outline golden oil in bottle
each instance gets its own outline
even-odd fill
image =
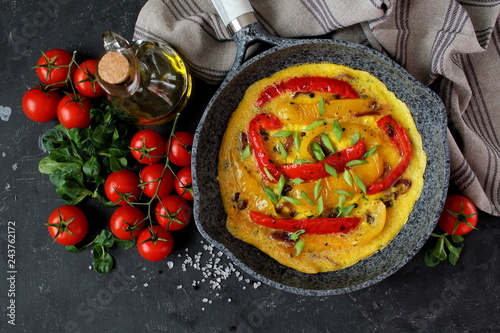
[[[172,120],[177,114],[183,110],[190,96],[192,87],[191,77],[185,63],[178,53],[168,45],[156,42],[142,40],[136,41],[130,44],[120,36],[108,31],[103,36],[104,46],[106,51],[99,60],[97,68],[97,77],[98,81],[107,93],[110,101],[124,111],[126,116],[140,126],[155,126],[164,124]]]

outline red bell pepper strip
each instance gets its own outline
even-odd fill
[[[411,143],[404,128],[391,115],[387,115],[377,121],[377,126],[382,129],[389,138],[391,142],[397,149],[401,158],[397,166],[390,171],[384,178],[367,187],[367,193],[369,195],[378,193],[388,188],[398,180],[407,168],[409,164],[412,152]]]
[[[259,114],[250,121],[248,132],[248,139],[253,151],[259,169],[263,178],[271,182],[276,183],[279,179],[282,172],[273,162],[269,156],[265,148],[261,137],[262,131],[268,129],[270,130],[282,128],[283,125],[279,118],[274,115],[268,114]],[[272,176],[273,180],[268,177],[268,172]]]
[[[266,227],[284,230],[292,233],[302,229],[308,234],[323,234],[342,233],[346,233],[355,228],[359,225],[361,219],[357,217],[324,218],[304,219],[277,219],[262,213],[254,211],[250,211],[249,216],[252,221],[258,224]]]
[[[342,172],[346,168],[346,164],[350,161],[362,158],[366,151],[366,145],[364,140],[361,139],[353,146],[346,148],[335,154],[326,158],[325,160],[314,163],[296,164],[287,164],[280,166],[286,176],[291,179],[298,178],[305,180],[316,180],[327,177],[330,175],[325,168],[325,163],[330,165],[335,168],[338,173]]]
[[[357,93],[349,83],[335,78],[315,76],[310,76],[308,77],[297,77],[286,80],[267,87],[262,91],[258,99],[256,100],[255,105],[260,108],[261,107],[270,100],[280,95],[285,92],[316,91],[321,92],[327,92],[342,96],[344,98],[351,98],[355,99],[359,98]]]

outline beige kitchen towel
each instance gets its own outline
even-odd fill
[[[476,0],[250,0],[258,19],[273,35],[284,37],[312,37],[335,38],[360,43],[371,47],[390,57],[407,69],[414,77],[437,92],[443,101],[448,114],[448,134],[451,164],[451,182],[483,211],[500,217],[500,23],[499,19],[500,1]],[[210,0],[149,0],[138,15],[133,39],[150,39],[169,43],[182,54],[188,62],[193,74],[211,83],[220,82],[231,67],[237,51],[231,35],[224,26]]]

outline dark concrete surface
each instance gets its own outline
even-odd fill
[[[110,274],[99,275],[90,268],[90,251],[74,254],[66,252],[63,247],[53,243],[43,225],[51,211],[63,204],[46,176],[37,172],[38,161],[45,156],[39,142],[41,134],[56,123],[37,124],[26,118],[21,109],[21,99],[24,92],[37,83],[33,69],[41,51],[56,48],[76,50],[82,58],[98,57],[102,50],[100,35],[105,30],[110,29],[131,39],[136,16],[145,1],[86,1],[64,0],[14,1],[2,0],[0,24],[0,116],[0,305],[1,309],[0,332],[376,332],[500,332],[500,218],[480,213],[479,230],[467,235],[462,257],[455,267],[445,263],[431,269],[424,264],[423,250],[398,272],[374,286],[346,295],[326,297],[307,297],[289,294],[259,283],[236,267],[216,249],[202,239],[193,223],[177,235],[174,253],[164,261],[156,263],[143,261],[135,250],[111,250],[117,264]],[[194,130],[196,122],[215,87],[195,82],[194,100],[189,107],[192,117],[186,117],[182,126]],[[95,202],[82,203],[93,224],[106,223],[111,211]]]

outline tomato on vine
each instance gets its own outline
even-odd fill
[[[44,85],[49,85],[54,88],[58,87],[62,87],[66,85],[66,81],[68,77],[75,68],[72,64],[73,58],[69,52],[61,49],[53,49],[43,53],[39,59],[36,66],[36,73],[38,77]]]
[[[57,91],[40,87],[33,87],[24,94],[22,101],[22,108],[26,116],[31,120],[42,123],[57,118],[57,110],[61,97]]]
[[[131,152],[133,156],[139,163],[144,164],[150,164],[157,163],[160,159],[164,157],[165,153],[165,142],[161,134],[156,131],[152,129],[145,129],[138,132],[133,136],[131,140],[130,145]]]
[[[445,233],[443,234],[431,233],[431,236],[437,238],[437,242],[434,248],[428,249],[425,253],[425,263],[431,267],[435,266],[442,261],[448,260],[452,265],[456,265],[460,256],[462,249],[460,244],[464,242],[464,238],[462,236],[475,229],[478,219],[477,210],[471,200],[464,196],[460,195],[449,195],[446,199],[442,213],[438,221],[438,225]]]
[[[174,188],[181,198],[188,200],[194,200],[193,194],[192,177],[192,170],[190,166],[188,166],[183,168],[176,174],[176,178],[174,182]]]
[[[50,215],[47,223],[48,231],[52,238],[58,243],[64,245],[74,245],[83,240],[87,233],[88,229],[88,221],[83,211],[78,207],[71,205],[64,205],[54,210]]]
[[[73,77],[73,81],[76,88],[80,94],[86,97],[92,98],[101,96],[105,93],[103,89],[97,81],[95,74],[98,61],[94,59],[90,59],[81,63],[75,70]]]
[[[446,199],[443,211],[439,219],[438,224],[442,230],[451,235],[464,235],[475,229],[477,224],[478,219],[477,210],[471,200],[464,196],[460,195],[449,195]]]
[[[172,231],[179,230],[187,226],[191,219],[192,215],[192,209],[190,205],[186,200],[181,198],[176,195],[169,195],[161,198],[157,205],[155,211],[156,218],[159,224],[164,228]]]
[[[67,95],[62,98],[59,103],[57,109],[57,115],[58,119],[62,125],[68,129],[75,128],[86,128],[90,126],[91,122],[90,110],[92,105],[90,100],[77,94],[78,95]]]
[[[165,165],[160,163],[156,163],[147,166],[142,169],[140,173],[140,178],[142,182],[141,186],[143,187],[143,193],[150,198],[152,198],[156,195],[158,199],[171,193],[174,188],[174,182],[175,178],[169,168],[165,168]]]
[[[112,202],[118,205],[125,205],[129,202],[135,202],[139,198],[140,192],[140,181],[138,176],[134,172],[125,169],[120,171],[111,173],[106,179],[104,186],[104,190],[107,198]]]
[[[172,252],[174,245],[174,239],[170,231],[166,230],[162,227],[158,225],[154,225],[149,228],[144,229],[140,234],[137,240],[137,248],[140,255],[145,259],[151,261],[160,261],[164,259]]]
[[[144,228],[146,222],[144,214],[140,208],[128,205],[124,205],[117,208],[112,215],[109,223],[111,232],[118,238],[123,240],[127,240],[136,239]]]
[[[187,132],[178,132],[173,135],[172,140],[168,140],[166,146],[166,152],[170,146],[169,156],[170,162],[178,166],[184,167],[191,165],[191,153],[194,137],[193,133]]]

